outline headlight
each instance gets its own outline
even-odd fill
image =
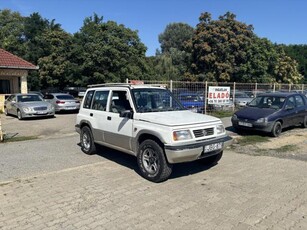
[[[217,134],[221,134],[225,133],[225,129],[223,125],[221,124],[219,125],[217,125]]]
[[[268,121],[268,119],[266,118],[260,118],[255,122],[260,123],[267,123]]]
[[[33,108],[29,107],[22,107],[23,111],[27,113],[32,112],[34,112]]]
[[[173,139],[174,141],[185,140],[192,139],[191,135],[189,130],[182,130],[180,131],[174,131],[173,134]]]

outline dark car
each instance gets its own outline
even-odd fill
[[[305,128],[307,127],[307,98],[301,94],[297,93],[266,93],[258,96],[251,101],[248,106],[234,113],[232,117],[232,123],[233,127],[237,130],[245,129],[246,130],[254,130],[263,131],[269,133],[275,137],[279,136],[283,129],[287,127],[293,126],[300,125]]]
[[[194,112],[200,113],[204,113],[204,108],[205,102],[201,99],[197,93],[191,93],[187,92],[185,93],[180,93],[178,97],[181,103],[185,108]]]

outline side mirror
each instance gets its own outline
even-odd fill
[[[132,119],[133,117],[133,112],[129,110],[122,110],[124,111],[120,111],[120,117],[121,117]]]

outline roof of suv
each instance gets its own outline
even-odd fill
[[[89,88],[93,88],[108,87],[126,87],[131,89],[138,88],[166,88],[167,85],[157,84],[137,84],[119,83],[105,83],[107,84],[102,84],[88,85]]]

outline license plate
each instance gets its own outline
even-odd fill
[[[73,110],[77,108],[75,107],[66,107],[66,109],[68,109]]]
[[[253,125],[251,123],[245,122],[238,122],[239,125],[247,127],[252,127]]]
[[[41,111],[37,112],[37,114],[46,114],[46,112],[44,111]]]
[[[204,151],[203,149],[204,153],[205,153],[221,149],[223,148],[223,142],[219,142],[221,143],[216,143],[204,146]]]

